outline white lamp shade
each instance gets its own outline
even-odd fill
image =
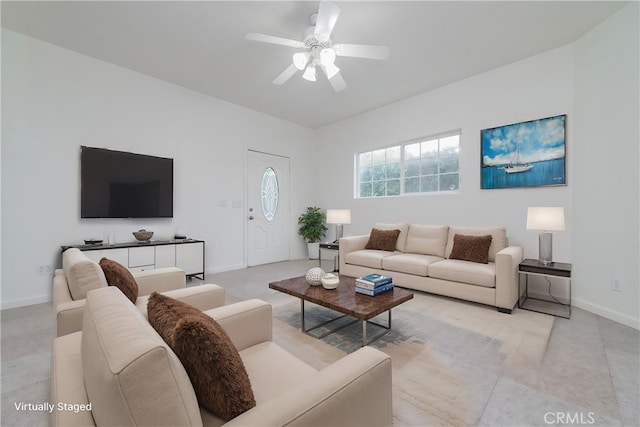
[[[316,74],[315,65],[311,64],[309,65],[308,65],[304,73],[303,74],[303,78],[309,81],[315,82],[316,80]]]
[[[332,65],[334,64],[336,58],[336,54],[334,50],[331,48],[324,48],[320,53],[320,63],[325,66]]]
[[[306,68],[308,61],[309,63],[310,53],[308,52],[299,52],[293,54],[293,63],[296,67],[298,70],[302,70]]]
[[[351,224],[351,211],[348,209],[327,209],[327,224]]]
[[[526,228],[531,230],[552,231],[561,231],[565,230],[564,207],[528,207],[527,222]]]

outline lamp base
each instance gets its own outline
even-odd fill
[[[336,224],[336,238],[334,242],[332,243],[337,244],[338,244],[341,237],[343,237],[343,225],[341,224]]]
[[[544,265],[549,265],[553,264],[552,257],[552,233],[548,232],[539,233],[539,261]]]

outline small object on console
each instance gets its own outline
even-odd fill
[[[143,229],[140,230],[132,233],[136,239],[137,240],[141,242],[145,242],[149,240],[150,240],[153,235],[153,231],[147,231]]]

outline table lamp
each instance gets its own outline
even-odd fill
[[[336,240],[332,243],[339,243],[339,239],[343,236],[343,224],[351,224],[351,213],[350,209],[327,209],[327,224],[336,224]]]
[[[542,264],[547,265],[552,264],[552,231],[561,231],[565,230],[564,207],[528,207],[527,222],[526,228],[530,230],[539,230],[539,259]]]

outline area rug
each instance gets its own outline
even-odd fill
[[[416,292],[413,299],[393,309],[391,332],[369,345],[392,356],[394,425],[403,426],[450,426],[477,425],[499,376],[504,373],[528,366],[538,366],[542,361],[554,321],[552,316],[516,309],[511,315],[500,313],[492,307]],[[357,322],[321,339],[314,338],[300,331],[300,300],[293,299],[274,307],[274,341],[317,369],[321,369],[349,353],[357,350],[361,344],[361,323]],[[337,316],[336,312],[311,304],[306,304],[306,327]],[[368,326],[368,334],[372,335],[381,330],[375,326]],[[374,320],[384,324],[388,318],[385,313]]]

